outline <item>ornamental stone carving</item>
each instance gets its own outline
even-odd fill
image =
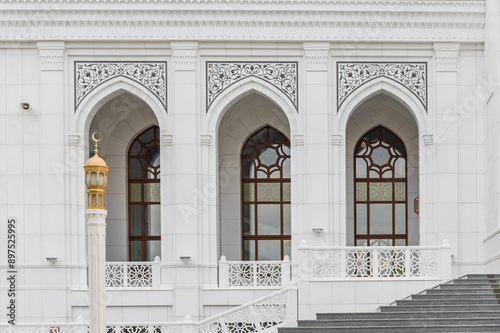
[[[392,80],[402,85],[415,95],[427,111],[427,63],[371,63],[349,62],[337,62],[337,108],[339,110],[343,103],[353,92],[364,84],[379,77],[384,77]]]
[[[297,62],[225,62],[206,62],[207,87],[206,96],[207,112],[213,101],[226,89],[230,86],[248,77],[256,77],[274,86],[282,92],[293,104],[298,111],[298,66]]]
[[[166,74],[167,62],[85,62],[75,61],[75,111],[88,94],[101,84],[117,77],[124,77],[134,81],[140,84],[150,91],[162,104],[167,111],[167,79]]]

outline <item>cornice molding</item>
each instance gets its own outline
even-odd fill
[[[61,40],[137,40],[144,41],[167,40],[175,41],[216,40],[231,41],[235,40],[324,41],[393,41],[484,42],[485,0],[451,1],[329,0],[161,0],[0,0],[3,5],[0,21],[0,41]],[[52,6],[40,6],[40,3],[56,3]],[[147,3],[148,10],[144,10],[142,3]],[[164,6],[165,2],[173,5]]]

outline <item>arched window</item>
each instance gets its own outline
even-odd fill
[[[160,163],[159,129],[157,126],[152,126],[144,131],[136,137],[130,146],[128,156],[128,194],[129,208],[128,212],[129,228],[128,234],[129,242],[129,257],[130,261],[152,261],[155,257],[160,255]]]
[[[242,171],[242,256],[244,260],[281,260],[286,255],[290,256],[291,242],[291,199],[290,176],[290,142],[283,134],[268,125],[251,135],[244,145],[241,153]]]
[[[386,128],[380,126],[371,130],[362,136],[355,146],[354,157],[355,218],[355,244],[359,246],[406,246],[408,237],[407,230],[407,175],[406,150],[402,140]]]

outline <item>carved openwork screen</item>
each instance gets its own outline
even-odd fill
[[[241,154],[242,176],[242,256],[244,260],[281,260],[286,255],[291,256],[291,195],[290,172],[290,143],[286,136],[270,126],[266,126],[251,135],[244,145]]]
[[[356,144],[354,154],[355,225],[355,245],[360,246],[406,246],[408,237],[407,228],[407,156],[405,147],[401,139],[397,137],[394,133],[382,126],[379,126],[364,134]]]
[[[160,161],[159,129],[156,125],[144,130],[130,145],[128,156],[128,191],[129,209],[128,213],[129,229],[129,257],[130,261],[152,261],[156,256],[160,256]]]

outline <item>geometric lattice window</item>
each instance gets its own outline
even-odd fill
[[[129,261],[153,261],[156,256],[160,256],[160,243],[161,239],[160,226],[160,161],[159,128],[156,126],[152,126],[144,131],[135,138],[130,146],[128,154],[128,219]]]
[[[242,253],[243,260],[282,260],[285,255],[291,256],[291,204],[290,169],[290,142],[283,134],[270,126],[266,126],[253,133],[246,141],[241,152],[242,180]]]
[[[365,134],[360,138],[355,147],[354,155],[355,223],[355,245],[360,246],[406,246],[408,237],[407,226],[407,156],[405,147],[401,139],[391,131],[382,126],[378,126]]]

